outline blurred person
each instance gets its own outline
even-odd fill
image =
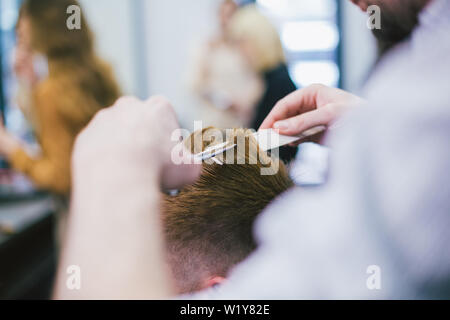
[[[259,128],[265,118],[276,103],[282,98],[296,90],[296,86],[291,79],[287,68],[286,61],[280,38],[276,29],[266,16],[260,13],[256,6],[250,5],[238,11],[233,17],[229,25],[231,37],[239,44],[242,51],[255,71],[260,74],[264,81],[265,91],[257,104],[256,110],[250,125],[251,128]],[[297,148],[288,146],[280,148],[279,154],[281,159],[287,162],[291,161],[295,156],[297,152]]]
[[[450,40],[447,35],[450,27],[450,2],[443,0],[392,1],[354,0],[363,10],[370,4],[377,4],[399,23],[405,18],[419,21],[405,36],[385,53],[365,88],[366,101],[345,91],[318,85],[299,90],[280,101],[263,124],[263,128],[279,128],[282,132],[294,134],[317,124],[340,124],[327,134],[326,141],[333,150],[329,180],[319,189],[294,189],[266,209],[254,226],[259,248],[250,257],[236,267],[218,292],[209,293],[208,298],[223,299],[401,299],[410,298],[443,299],[450,297],[449,194],[450,154],[448,144],[450,125],[448,78],[450,71]],[[199,166],[174,165],[170,156],[175,143],[168,138],[178,127],[171,104],[162,98],[153,98],[145,103],[133,99],[123,100],[94,120],[78,139],[74,159],[75,185],[72,221],[67,249],[60,261],[56,298],[169,298],[177,294],[170,285],[165,267],[158,219],[160,210],[156,204],[160,187],[176,187],[195,182],[199,173]],[[76,292],[65,289],[65,269],[73,261],[80,261],[84,275],[89,275],[88,287]],[[105,260],[118,267],[105,273],[100,267]],[[124,227],[133,233],[133,237],[116,237]],[[109,139],[119,126],[122,139]],[[92,146],[92,142],[103,147],[100,154]],[[136,127],[140,136],[148,138],[136,141]],[[121,251],[110,243],[120,244]],[[189,298],[201,298],[205,295],[194,295]]]
[[[111,105],[119,96],[119,89],[110,67],[95,54],[93,36],[85,18],[81,17],[81,30],[69,30],[66,25],[67,8],[72,5],[80,5],[74,0],[25,0],[21,6],[17,29],[18,40],[14,68],[20,85],[19,90],[18,104],[31,126],[40,148],[40,153],[11,134],[1,125],[0,130],[0,154],[5,157],[13,169],[23,174],[30,179],[37,188],[49,191],[53,194],[56,206],[56,220],[55,239],[57,244],[61,244],[64,236],[66,217],[71,186],[71,155],[75,137],[100,109]]]
[[[112,104],[119,97],[119,89],[110,69],[94,52],[93,36],[83,16],[81,30],[70,30],[66,27],[67,11],[68,6],[79,4],[74,0],[25,0],[21,8],[17,29],[18,40],[14,69],[21,85],[18,104],[31,125],[42,149],[39,155],[29,153],[25,143],[12,136],[1,126],[0,131],[0,153],[7,158],[14,169],[27,175],[36,186],[66,197],[70,190],[70,158],[75,137],[90,120],[97,111]]]
[[[252,231],[254,222],[261,211],[272,201],[293,185],[283,164],[279,166],[271,166],[271,159],[267,154],[259,149],[256,141],[251,132],[244,129],[233,129],[227,137],[225,130],[210,127],[193,133],[185,142],[185,146],[195,155],[218,143],[214,138],[220,136],[222,142],[227,138],[237,143],[241,141],[246,143],[244,148],[236,148],[229,158],[227,154],[216,156],[223,164],[203,162],[201,175],[195,183],[184,187],[174,196],[164,196],[162,200],[162,222],[165,239],[167,259],[177,293],[190,293],[221,284],[228,276],[232,268],[242,261],[256,249],[256,243]],[[261,175],[260,168],[268,168],[272,174]]]
[[[261,78],[251,67],[236,45],[231,41],[228,31],[230,21],[238,8],[237,4],[232,0],[224,0],[220,5],[218,15],[220,29],[218,34],[208,41],[196,54],[191,70],[190,86],[195,94],[204,104],[204,108],[200,108],[202,121],[220,128],[248,127],[254,114],[254,109],[263,92],[263,82]]]

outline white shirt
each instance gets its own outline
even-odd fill
[[[362,107],[344,119],[344,125],[328,139],[331,149],[330,177],[325,186],[318,189],[294,189],[269,207],[257,222],[255,231],[260,244],[259,249],[232,272],[229,281],[216,291],[201,293],[193,298],[242,299],[314,299],[429,298],[450,296],[450,50],[450,0],[435,0],[421,13],[420,22],[410,39],[391,51],[381,62],[366,86],[366,94],[370,107]]]

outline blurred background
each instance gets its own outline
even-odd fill
[[[203,126],[234,127],[257,127],[276,101],[293,90],[315,83],[338,87],[358,94],[376,60],[376,45],[370,31],[366,26],[367,16],[347,0],[267,0],[245,1],[201,0],[190,1],[174,0],[79,0],[83,13],[94,34],[96,54],[109,64],[122,94],[138,96],[143,99],[155,94],[165,95],[173,103],[182,127],[193,130],[195,120],[203,120]],[[58,244],[53,235],[58,228],[53,216],[62,207],[55,204],[55,189],[43,187],[18,169],[12,176],[8,159],[4,158],[1,165],[0,180],[0,298],[48,298]],[[16,28],[22,0],[0,0],[0,110],[8,132],[39,149],[34,128],[18,104],[20,82],[14,71],[15,49],[17,45]],[[313,159],[301,153],[302,166],[317,166],[310,172],[322,172],[325,165],[315,150]],[[288,162],[296,155],[290,151],[283,156]],[[312,173],[312,180],[321,180]],[[303,176],[307,169],[301,168]]]
[[[173,102],[185,127],[191,127],[199,104],[188,85],[192,57],[197,49],[218,31],[219,27],[217,16],[220,0],[198,0],[194,1],[168,0],[81,0],[82,7],[95,34],[98,51],[103,58],[112,64],[124,94],[129,94],[144,98],[154,94],[163,94]],[[358,92],[375,60],[375,46],[370,31],[365,27],[367,19],[365,15],[348,1],[330,0],[259,0],[254,2],[263,13],[268,16],[278,30],[287,59],[290,74],[296,85],[300,87],[317,82],[340,87],[353,92]],[[12,127],[19,128],[22,124],[12,105],[11,94],[14,85],[11,70],[12,51],[14,44],[14,30],[21,0],[0,0],[1,13],[2,105],[6,110]]]

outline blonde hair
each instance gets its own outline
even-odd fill
[[[252,48],[256,54],[255,59],[257,71],[262,72],[275,68],[280,64],[286,61],[281,41],[277,30],[267,17],[260,13],[256,6],[250,5],[237,11],[230,22],[229,32],[232,39],[239,41],[246,41]]]

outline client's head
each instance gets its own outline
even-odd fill
[[[223,164],[213,163],[203,163],[202,174],[195,184],[185,187],[175,196],[165,196],[163,204],[163,222],[169,263],[179,294],[195,291],[215,285],[226,278],[231,268],[247,257],[257,247],[252,232],[253,224],[259,213],[276,197],[293,185],[281,160],[272,175],[261,175],[261,167],[271,167],[270,162],[275,160],[259,149],[256,140],[245,129],[236,129],[228,133],[227,141],[245,141],[245,148],[236,148],[235,152],[217,156]],[[185,143],[189,150],[195,154],[223,141],[211,139],[221,132],[225,140],[225,132],[214,128],[208,128],[191,135]],[[231,161],[225,157],[233,157],[234,161]],[[217,134],[211,135],[211,130]]]

